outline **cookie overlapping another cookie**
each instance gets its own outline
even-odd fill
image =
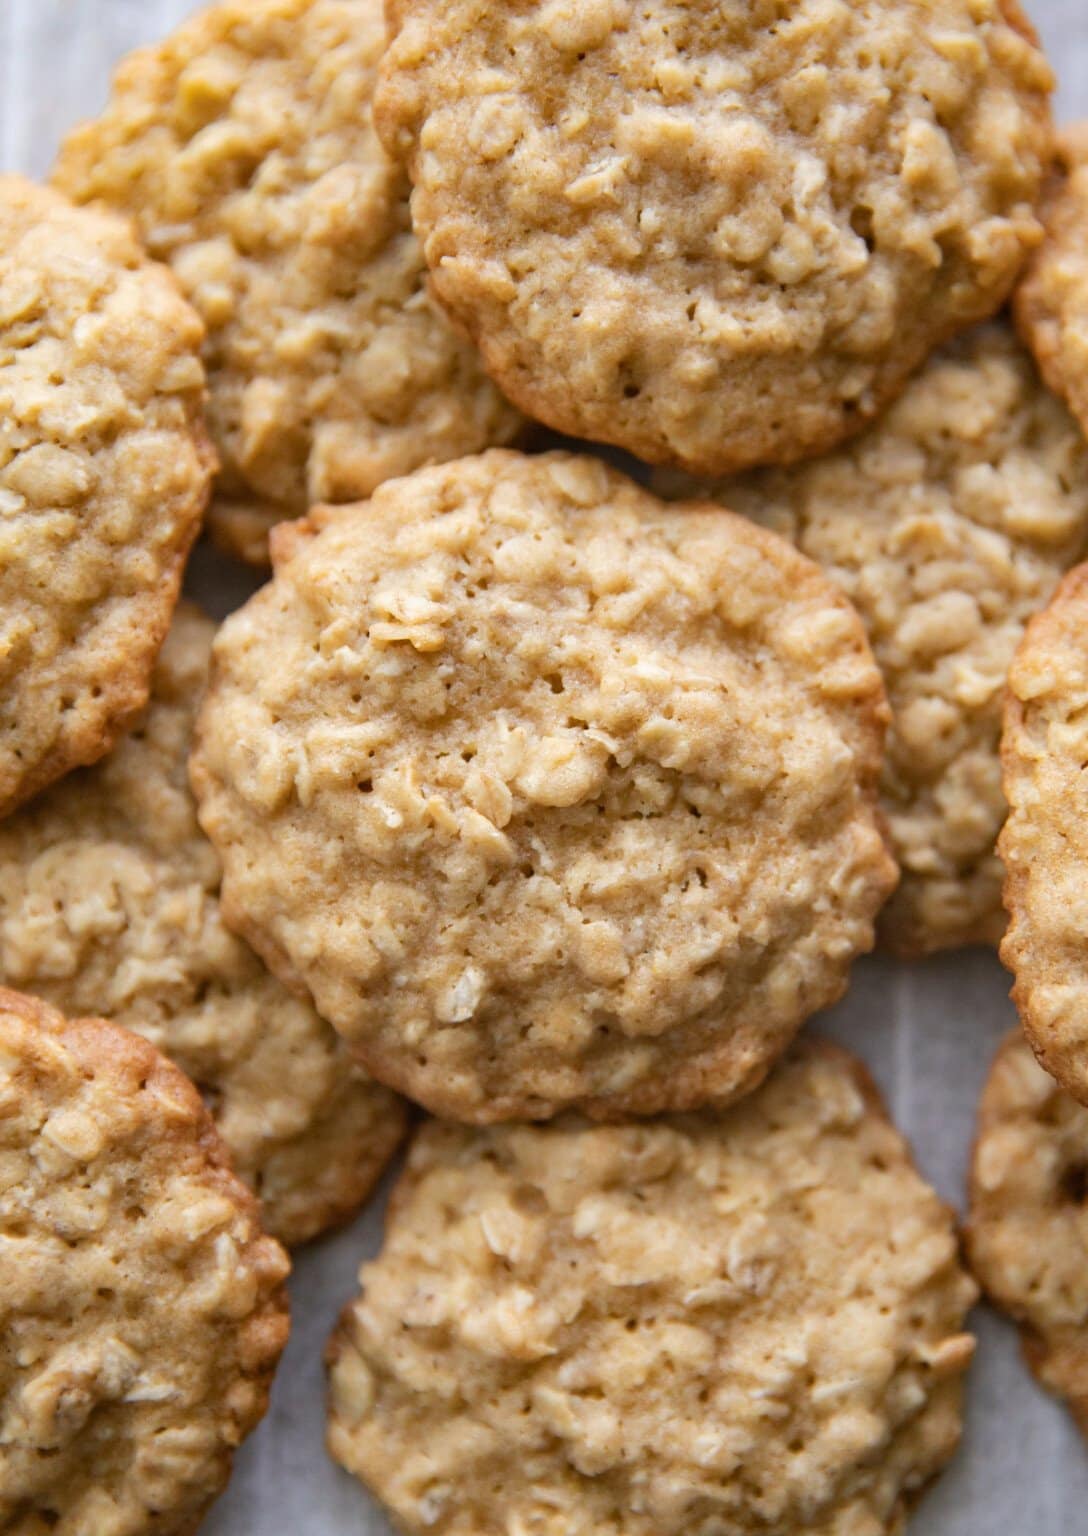
[[[1078,374],[1086,241],[1083,135],[1067,138],[1040,210],[1053,147],[1050,69],[1016,0],[495,0],[218,0],[119,68],[106,109],[64,143],[51,191],[0,179],[0,976],[35,997],[0,991],[0,1527],[16,1536],[190,1536],[263,1408],[287,1327],[280,1239],[300,1243],[353,1213],[373,1187],[406,1123],[398,1089],[446,1121],[424,1120],[392,1200],[383,1247],[330,1343],[329,1447],[409,1532],[465,1536],[895,1535],[959,1440],[975,1286],[960,1265],[955,1227],[854,1059],[797,1032],[840,995],[877,931],[902,955],[999,937],[999,697],[1016,643],[1005,729],[1007,958],[1031,1045],[1088,1104],[1087,565],[1025,626],[1088,544],[1088,455]],[[1087,1420],[1083,1115],[1016,1042],[1005,1045],[984,1097],[972,1192],[971,1257],[989,1292],[1023,1324],[1033,1366]],[[176,598],[215,465],[223,465],[208,523],[219,543],[274,573],[214,640],[210,622]],[[521,407],[547,427],[625,448],[689,487],[669,505],[594,457],[499,450],[522,429]],[[1037,246],[1014,310],[1056,399],[997,312]]]
[[[1088,122],[1064,128],[1059,136],[1057,161],[1050,178],[1042,208],[1045,238],[1032,255],[1028,269],[1015,294],[1014,311],[1020,331],[1035,354],[1046,381],[1066,402],[1088,432]]]
[[[1001,307],[1041,231],[1035,206],[1053,145],[1048,100],[1054,77],[1016,0],[882,0],[878,3],[723,4],[720,0],[390,0],[393,35],[374,104],[378,130],[413,178],[412,213],[437,297],[478,344],[486,367],[516,405],[560,432],[617,445],[644,459],[712,476],[827,451],[875,418],[935,346]]]
[[[147,702],[151,671],[175,605],[187,556],[206,508],[214,462],[203,419],[205,381],[199,355],[204,330],[166,269],[146,258],[127,223],[103,212],[74,208],[63,196],[11,175],[0,178],[0,817],[73,768],[103,757]]]
[[[970,943],[996,944],[1004,933],[1003,870],[995,846],[1007,809],[1001,785],[999,748],[1006,675],[1028,619],[1049,600],[1062,575],[1088,552],[1088,446],[1076,421],[1042,382],[1029,355],[1002,322],[976,328],[931,358],[886,413],[850,445],[809,463],[716,482],[702,492],[790,538],[839,585],[860,613],[886,684],[893,716],[882,779],[882,804],[903,878],[879,918],[881,943],[900,955],[913,957]],[[676,473],[658,472],[657,485],[669,494],[698,495],[700,484]]]
[[[1049,605],[1031,621],[1010,670],[1002,748],[1004,789],[1011,809],[998,846],[1006,869],[1004,900],[1010,918],[1000,955],[1014,975],[1013,993],[1027,1037],[1043,1065],[1073,1097],[1088,1105],[1088,786],[1084,772],[1088,751],[1088,567],[1082,564],[1066,577]]]
[[[1038,1065],[1022,1033],[1008,1035],[997,1053],[982,1095],[971,1173],[968,1249],[971,1267],[992,1301],[1019,1323],[1026,1357],[1043,1386],[1065,1398],[1082,1431],[1088,1436],[1088,1110],[1070,1096]]]
[[[710,505],[667,506],[597,460],[560,453],[534,457],[496,450],[384,485],[367,504],[320,510],[275,541],[275,578],[219,631],[191,769],[203,826],[223,859],[223,911],[289,985],[303,985],[376,1076],[438,1113],[471,1120],[546,1116],[569,1104],[608,1116],[725,1101],[753,1088],[807,1017],[842,994],[853,957],[871,947],[874,915],[896,880],[875,801],[887,707],[857,614],[819,570],[782,539]]]
[[[231,551],[257,563],[267,561],[267,534],[279,519],[301,515],[312,502],[357,500],[390,476],[512,439],[520,419],[483,373],[471,345],[458,337],[426,292],[424,263],[410,224],[407,180],[376,139],[370,101],[386,34],[381,0],[221,0],[196,14],[163,42],[136,52],[121,63],[106,110],[68,137],[53,172],[54,183],[80,202],[100,202],[132,217],[152,254],[169,264],[207,327],[209,424],[223,463],[210,527]]]
[[[200,1085],[238,1171],[259,1195],[267,1228],[287,1243],[303,1242],[352,1215],[372,1188],[404,1132],[404,1106],[367,1076],[308,1002],[290,994],[222,921],[218,898],[220,872],[215,852],[199,829],[186,774],[192,726],[207,676],[214,625],[190,604],[181,605],[156,666],[149,709],[109,758],[88,771],[72,775],[0,826],[0,982],[45,998],[69,1014],[105,1016],[146,1036]]]
[[[545,1126],[506,1125],[476,1130],[431,1122],[419,1133],[394,1196],[382,1251],[360,1273],[363,1294],[346,1309],[330,1347],[329,1449],[380,1498],[404,1532],[473,1536],[532,1530],[543,1536],[675,1536],[694,1531],[898,1534],[906,1512],[952,1454],[960,1436],[962,1379],[975,1343],[962,1329],[977,1290],[960,1267],[952,1217],[915,1170],[862,1068],[838,1048],[799,1042],[755,1094],[728,1110],[602,1128],[568,1115]]]
[[[261,1231],[255,1199],[231,1171],[227,1154],[193,1085],[144,1039],[101,1020],[67,1020],[46,1004],[0,988],[0,1528],[14,1536],[54,1530],[97,1536],[117,1532],[188,1536],[228,1477],[234,1452],[265,1413],[273,1370],[287,1340],[286,1253]]]

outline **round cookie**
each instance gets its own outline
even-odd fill
[[[998,753],[1006,675],[1028,619],[1048,601],[1060,579],[1088,547],[1088,444],[1062,404],[1044,387],[1030,358],[1002,323],[977,327],[931,359],[885,416],[845,449],[794,469],[759,472],[712,486],[715,499],[792,539],[840,585],[861,615],[886,684],[893,715],[882,782],[882,804],[903,878],[881,915],[878,933],[885,947],[909,958],[964,944],[997,944],[1006,926],[1001,901],[1003,871],[995,846],[1006,812]],[[657,481],[661,490],[692,495],[692,481],[665,472]]]
[[[351,1215],[371,1190],[404,1132],[405,1111],[393,1094],[372,1082],[309,1003],[290,994],[221,922],[218,858],[200,830],[187,780],[187,759],[194,718],[206,678],[215,625],[183,603],[159,657],[149,711],[107,760],[67,779],[0,827],[0,982],[41,996],[66,1013],[103,1015],[149,1038],[201,1087],[237,1171],[261,1197],[264,1223],[282,1242],[299,1243]]]
[[[191,768],[203,825],[224,860],[223,912],[290,985],[302,984],[375,1075],[438,1113],[471,1120],[545,1116],[574,1103],[596,1114],[647,1113],[733,1097],[754,1087],[806,1017],[842,994],[852,957],[871,946],[873,916],[895,879],[875,803],[886,705],[858,617],[816,567],[775,536],[709,506],[668,507],[598,461],[560,453],[532,458],[498,450],[384,485],[366,505],[320,511],[275,541],[275,578],[221,629]]]
[[[199,358],[203,329],[166,270],[145,260],[127,225],[111,216],[73,207],[57,194],[13,176],[0,176],[0,816],[66,772],[101,757],[146,703],[151,670],[175,604],[186,558],[204,513],[214,460],[203,426],[204,377]]]
[[[161,44],[136,52],[120,65],[106,111],[67,138],[53,180],[78,202],[100,201],[132,215],[153,255],[169,263],[208,329],[209,422],[224,466],[210,517],[212,532],[236,554],[266,561],[268,529],[280,518],[301,514],[312,502],[352,500],[369,494],[383,479],[512,438],[519,418],[483,373],[473,349],[457,337],[425,292],[425,265],[411,229],[407,181],[376,140],[370,100],[386,35],[381,0],[223,0],[195,15]]]
[[[1033,350],[1049,386],[1065,400],[1088,433],[1088,122],[1065,129],[1059,136],[1057,163],[1042,207],[1046,238],[1034,253],[1025,276],[1015,293],[1014,310],[1020,331]]]
[[[1048,104],[1052,75],[1015,0],[769,0],[747,5],[681,0],[647,6],[623,0],[389,0],[394,33],[374,105],[386,146],[406,160],[414,185],[412,212],[437,296],[479,346],[487,369],[517,405],[559,431],[619,445],[641,458],[711,475],[827,451],[878,414],[935,345],[1000,308],[1040,230],[1034,209],[1053,141]]]
[[[983,1092],[971,1174],[968,1250],[971,1267],[993,1302],[1019,1322],[1026,1359],[1044,1386],[1066,1399],[1084,1435],[1088,1434],[1088,1113],[1039,1066],[1022,1034],[1016,1030],[1002,1043]]]
[[[430,1123],[419,1134],[396,1192],[381,1254],[361,1270],[362,1297],[346,1309],[330,1347],[330,1451],[387,1505],[400,1531],[448,1536],[496,1536],[514,1530],[557,1536],[693,1536],[699,1533],[900,1533],[905,1512],[953,1453],[960,1435],[962,1378],[975,1344],[961,1329],[977,1291],[959,1265],[952,1216],[918,1174],[861,1066],[836,1048],[808,1041],[790,1054],[756,1094],[730,1110],[606,1128],[568,1116],[544,1126],[511,1125],[482,1130]]]
[[[1004,897],[1010,920],[1000,955],[1015,977],[1012,991],[1026,1035],[1044,1067],[1079,1101],[1088,1104],[1088,788],[1084,770],[1088,757],[1088,563],[1068,574],[1048,607],[1031,622],[1010,671],[1002,743],[1003,780],[1010,812],[998,846],[1007,871]]]
[[[255,1200],[230,1170],[224,1148],[192,1084],[145,1040],[102,1020],[67,1021],[43,1002],[0,990],[0,1527],[11,1536],[188,1536],[228,1478],[234,1451],[265,1413],[272,1373],[287,1338],[286,1254],[260,1230]]]

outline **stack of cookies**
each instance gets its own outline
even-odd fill
[[[222,0],[120,66],[106,110],[64,143],[49,188],[0,177],[0,1527],[14,1536],[187,1536],[227,1479],[233,1451],[260,1419],[287,1331],[285,1250],[348,1220],[369,1198],[419,1108],[383,1240],[329,1345],[329,1448],[408,1532],[462,1536],[892,1536],[958,1445],[977,1279],[1023,1325],[1030,1363],[1088,1424],[1088,571],[1088,135],[1054,139],[1049,65],[1012,0]],[[966,1249],[858,1060],[801,1029],[845,992],[854,961],[878,944],[905,958],[1002,939],[1026,1033],[1003,1045],[981,1106]],[[203,526],[219,551],[271,574],[220,629],[179,594],[187,555]]]

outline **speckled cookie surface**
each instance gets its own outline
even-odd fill
[[[1088,122],[1062,131],[1058,143],[1058,161],[1041,210],[1046,231],[1044,241],[1033,254],[1026,276],[1016,291],[1014,308],[1018,325],[1033,351],[1050,386],[1065,400],[1088,432]]]
[[[153,682],[152,704],[135,730],[106,761],[71,777],[0,826],[0,982],[46,998],[66,1013],[103,1015],[148,1037],[203,1090],[238,1173],[260,1194],[267,1229],[286,1242],[300,1242],[352,1213],[367,1195],[404,1130],[404,1112],[394,1095],[372,1083],[309,1003],[290,994],[223,924],[218,905],[219,863],[200,828],[186,778],[193,720],[207,673],[214,626],[190,605],[182,605],[160,656]]]
[[[1062,575],[1084,554],[1088,538],[1088,444],[1063,405],[1043,384],[1029,357],[1004,324],[979,327],[933,357],[886,415],[851,445],[823,459],[788,470],[760,472],[714,485],[716,499],[791,538],[825,569],[858,608],[884,676],[893,713],[882,785],[883,805],[903,879],[880,917],[881,942],[901,954],[916,955],[968,943],[997,944],[1006,926],[1001,897],[1003,870],[994,845],[1005,817],[999,750],[1005,678],[1028,619],[1048,601]],[[690,480],[663,476],[659,483],[671,492],[692,493]]]
[[[221,629],[192,767],[202,822],[224,861],[224,912],[286,979],[302,982],[376,1075],[438,1112],[471,1119],[546,1115],[572,1102],[602,1113],[684,1107],[751,1089],[806,1016],[842,993],[851,959],[871,945],[873,915],[895,878],[874,810],[886,704],[857,616],[814,567],[782,540],[711,507],[669,508],[595,460],[560,454],[532,458],[496,450],[383,486],[369,503],[319,514],[278,541],[275,579]]]
[[[1010,809],[999,847],[1006,868],[1005,901],[1010,923],[1000,954],[1014,975],[1013,995],[1026,1033],[1043,1065],[1080,1101],[1088,1104],[1088,781],[1084,771],[1088,758],[1088,565],[1081,565],[1067,576],[1049,606],[1031,622],[1010,671],[1002,747],[1004,786]]]
[[[187,1536],[227,1480],[234,1450],[264,1415],[272,1372],[287,1337],[286,1254],[260,1230],[254,1199],[227,1166],[225,1151],[191,1083],[143,1039],[98,1019],[69,1022],[42,1002],[0,990],[0,1527],[9,1536]]]
[[[160,45],[134,53],[119,69],[107,110],[67,139],[54,173],[56,183],[81,202],[99,200],[133,215],[153,255],[169,263],[206,324],[211,427],[223,461],[223,478],[211,518],[219,539],[248,558],[261,557],[263,544],[253,526],[303,512],[312,502],[348,500],[367,495],[386,477],[511,438],[518,418],[483,373],[473,350],[456,336],[424,291],[425,267],[410,224],[407,180],[379,145],[371,119],[371,96],[385,34],[381,0],[226,0],[199,13]]]
[[[479,343],[486,365],[516,404],[562,432],[617,444],[646,459],[712,475],[826,451],[877,414],[936,343],[998,309],[1041,230],[1033,210],[1051,146],[1048,68],[1014,0],[704,0],[648,5],[622,0],[390,0],[394,35],[376,98],[377,125],[390,149],[405,157],[414,183],[412,209],[438,298]]]
[[[110,216],[73,208],[60,196],[16,177],[0,176],[0,816],[70,769],[100,757],[146,702],[150,673],[174,606],[186,558],[205,508],[213,461],[202,423],[204,378],[199,359],[202,326],[166,271],[146,260],[126,224]]]
[[[952,1454],[959,1436],[961,1383],[974,1343],[961,1329],[976,1289],[960,1268],[951,1216],[917,1174],[862,1071],[844,1052],[811,1042],[793,1051],[755,1094],[732,1110],[603,1129],[567,1115],[545,1127],[505,1126],[480,1131],[429,1123],[417,1139],[394,1197],[382,1253],[361,1271],[362,1297],[346,1310],[330,1348],[330,1450],[387,1505],[401,1530],[447,1536],[496,1536],[516,1529],[554,1536],[705,1536],[715,1533],[900,1533],[905,1511]]]
[[[1066,1398],[1083,1432],[1088,1436],[1088,1110],[1063,1091],[1037,1063],[1026,1040],[1018,1030],[1003,1041],[982,1094],[971,1178],[968,1248],[972,1269],[992,1300],[1020,1323],[1026,1357],[1044,1386]]]

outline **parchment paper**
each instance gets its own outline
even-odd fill
[[[1014,1020],[1006,975],[992,954],[969,950],[913,966],[869,959],[858,965],[849,997],[817,1025],[861,1053],[873,1071],[899,1124],[912,1138],[921,1166],[947,1199],[961,1206],[976,1098],[996,1042]],[[359,1487],[328,1460],[324,1450],[323,1344],[341,1307],[354,1294],[356,1268],[378,1245],[381,1216],[379,1200],[350,1230],[298,1254],[292,1286],[294,1327],[267,1421],[241,1452],[232,1484],[203,1527],[203,1536],[388,1536],[389,1526]],[[983,1307],[973,1318],[981,1348],[971,1378],[965,1443],[955,1463],[918,1509],[910,1536],[1088,1536],[1088,1455],[1062,1408],[1036,1389],[1019,1357],[1014,1330]],[[64,130],[102,105],[112,64],[125,51],[160,35],[194,8],[189,0],[0,0],[0,167],[44,176]],[[1088,115],[1088,0],[1026,0],[1061,77],[1060,116]],[[189,590],[218,617],[239,604],[255,584],[247,573],[200,549],[190,571]]]

